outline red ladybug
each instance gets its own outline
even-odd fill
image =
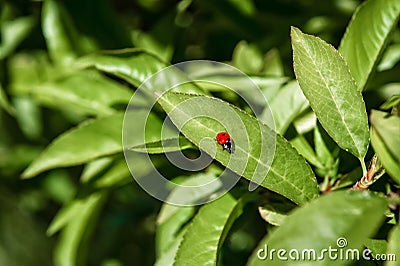
[[[223,147],[223,150],[227,150],[230,153],[232,153],[232,143],[231,138],[229,134],[225,132],[221,132],[217,134],[216,139],[219,144]]]

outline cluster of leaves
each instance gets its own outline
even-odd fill
[[[269,37],[256,44],[249,44],[239,39],[254,39],[263,29],[255,18],[263,18],[262,10],[272,7],[255,1],[223,1],[226,5],[209,1],[179,1],[171,10],[156,1],[140,1],[136,5],[150,17],[164,10],[170,11],[146,32],[135,30],[128,35],[103,0],[96,3],[96,12],[92,12],[92,1],[77,3],[48,0],[31,4],[1,3],[2,42],[0,50],[2,72],[0,90],[1,118],[0,147],[0,169],[5,190],[17,190],[11,186],[22,185],[30,188],[19,190],[18,200],[0,198],[11,206],[20,204],[38,217],[62,205],[47,229],[47,236],[56,236],[52,262],[57,265],[117,264],[137,262],[161,265],[243,264],[256,265],[266,263],[258,258],[257,251],[265,245],[286,250],[335,247],[338,238],[345,237],[349,248],[369,248],[373,254],[393,253],[400,259],[398,212],[400,173],[400,131],[398,67],[400,41],[397,26],[400,10],[399,1],[369,0],[356,9],[337,50],[320,38],[305,34],[295,27],[290,28],[293,60],[289,53],[280,56],[286,45],[263,54],[259,49],[289,41],[289,23],[304,24],[304,18],[288,22],[284,17],[262,23],[279,23],[274,35],[279,41]],[[231,154],[217,149],[214,163],[199,173],[185,172],[170,165],[162,153],[183,150],[189,157],[196,156],[200,141],[206,137],[214,138],[221,122],[194,118],[182,128],[179,141],[164,142],[162,138],[163,117],[167,114],[173,123],[178,124],[184,119],[177,110],[182,102],[193,99],[202,104],[193,108],[191,114],[195,117],[206,109],[221,113],[221,97],[224,105],[231,106],[242,120],[250,137],[250,150],[238,155],[248,160],[242,179],[227,195],[200,207],[178,207],[158,202],[134,184],[123,155],[122,134],[124,111],[135,89],[150,76],[176,60],[206,56],[219,59],[216,54],[237,42],[230,63],[250,76],[268,100],[271,113],[266,111],[257,120],[241,99],[224,88],[199,84],[190,88],[196,95],[178,87],[162,95],[147,121],[151,126],[146,132],[145,141],[134,142],[135,163],[140,166],[139,178],[146,178],[152,169],[139,153],[151,153],[154,164],[174,183],[194,186],[215,179],[227,167],[236,173],[235,164],[229,164]],[[256,192],[247,191],[248,181],[262,162],[259,158],[263,143],[258,137],[264,130],[276,138],[275,156],[268,173]],[[0,259],[9,265],[50,264],[48,257],[17,257],[20,251],[10,243],[6,249],[9,255],[0,254]],[[198,33],[188,30],[180,35],[179,30],[197,26],[202,17],[203,38],[215,38],[214,47],[189,44],[187,40],[174,43],[176,35],[189,39]],[[303,27],[329,41],[330,17],[314,17]],[[27,254],[50,254],[51,243],[36,231],[32,234],[23,223],[21,231],[35,236],[38,242],[49,243],[36,253],[31,250]],[[373,175],[363,183],[375,192],[346,191],[369,173]],[[185,195],[187,205],[212,196],[215,191],[204,191],[199,195]],[[232,28],[236,32],[221,46],[217,45]],[[375,176],[374,168],[385,169],[387,174]],[[214,14],[217,19],[206,22],[205,14]],[[366,164],[375,154],[378,159],[367,168]],[[341,265],[351,262],[337,260],[328,263]],[[293,61],[296,80],[291,78],[292,64],[288,59]],[[15,213],[13,217],[24,219],[24,213]],[[277,13],[281,6],[275,2],[272,6]],[[134,48],[97,52],[102,49]],[[29,15],[26,6],[37,11]],[[2,226],[1,231],[11,230],[10,226]],[[225,17],[226,13],[235,16],[235,20]],[[93,14],[89,23],[86,11]],[[20,175],[27,180],[15,181]],[[233,77],[230,83],[241,82]],[[171,23],[178,26],[166,29]],[[207,146],[201,148],[211,154]],[[320,191],[329,193],[320,197]],[[216,77],[210,74],[203,79]],[[155,244],[151,238],[155,232]]]

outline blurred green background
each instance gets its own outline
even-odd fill
[[[0,119],[0,265],[53,265],[53,259],[60,234],[49,235],[46,231],[59,209],[73,199],[84,198],[88,192],[79,180],[84,166],[78,166],[47,171],[32,179],[21,180],[21,173],[38,154],[58,135],[84,120],[85,116],[78,112],[65,111],[37,104],[28,97],[15,97],[9,85],[13,83],[30,84],[66,71],[55,60],[55,53],[65,53],[68,61],[68,51],[74,51],[73,58],[101,50],[140,47],[152,52],[166,62],[173,64],[187,60],[204,59],[233,63],[244,60],[250,73],[261,65],[264,55],[278,54],[284,71],[281,75],[293,78],[292,55],[289,32],[292,25],[300,28],[305,32],[316,35],[337,47],[354,10],[362,1],[342,0],[323,1],[317,0],[204,0],[200,1],[152,0],[76,0],[54,1],[54,5],[48,5],[48,10],[43,9],[45,1],[0,0],[0,26],[1,30],[0,59],[1,102]],[[162,203],[148,195],[131,179],[110,188],[101,210],[95,215],[96,219],[87,221],[92,231],[91,237],[79,244],[88,248],[87,252],[78,253],[78,257],[86,254],[87,265],[152,265],[155,260],[155,238],[156,218]],[[56,29],[62,23],[70,42],[48,42],[49,26],[44,27],[44,23],[53,23]],[[378,87],[380,80],[398,80],[397,67],[387,72],[378,74],[372,87]],[[228,249],[226,261],[239,264],[246,261],[248,254],[235,253]],[[368,97],[372,102],[369,107],[378,106],[380,98]],[[247,241],[245,237],[239,235],[237,243]],[[53,6],[62,7],[54,12]],[[249,219],[256,219],[252,212]],[[164,172],[172,171],[166,166]],[[57,16],[64,18],[60,23]]]

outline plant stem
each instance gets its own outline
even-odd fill
[[[359,158],[359,162],[360,161],[363,174],[363,176],[366,176],[367,172],[366,164],[365,163],[364,158]]]

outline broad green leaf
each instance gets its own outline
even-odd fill
[[[107,194],[103,191],[102,192],[92,193],[88,198],[78,199],[75,201],[77,205],[74,211],[74,214],[65,226],[62,231],[54,252],[54,265],[70,266],[81,265],[85,265],[86,252],[88,251],[87,245],[90,243],[86,240],[91,236],[96,224],[97,217],[106,198]]]
[[[339,152],[339,148],[326,134],[318,123],[314,130],[314,142],[316,154],[319,159],[319,161],[323,164],[323,168],[316,169],[316,173],[321,176],[324,177],[336,178],[338,170],[339,164],[338,154]]]
[[[106,51],[99,53],[88,55],[79,59],[76,64],[81,68],[90,67],[94,67],[104,72],[109,73],[125,80],[135,86],[138,87],[149,77],[167,66],[167,64],[161,61],[158,57],[140,49],[123,49],[125,50]]]
[[[295,73],[300,86],[309,101],[311,106],[322,125],[330,136],[336,141],[341,148],[353,154],[361,160],[366,154],[369,142],[368,122],[365,105],[361,94],[357,89],[354,80],[349,72],[345,61],[333,47],[322,40],[316,37],[304,34],[297,28],[292,27],[291,32]]]
[[[257,48],[257,47],[251,44],[249,45],[246,41],[242,41],[237,44],[234,50],[232,58],[232,64],[239,69],[244,72],[250,74],[255,74],[261,71],[263,64],[263,57],[261,53]]]
[[[194,148],[193,144],[185,138],[183,137],[178,137],[180,138],[164,139],[159,141],[147,143],[131,147],[130,149],[137,152],[142,152],[150,154],[160,154],[162,153],[178,151],[187,149]]]
[[[237,201],[228,193],[220,198],[203,206],[193,220],[187,229],[177,253],[174,264],[175,266],[186,265],[216,265],[222,244],[224,241],[233,223],[242,212],[243,204],[241,200]]]
[[[39,102],[57,109],[71,109],[86,115],[109,115],[117,111],[113,107],[120,105],[126,105],[129,101],[132,95],[131,91],[115,82],[102,76],[98,73],[94,71],[81,71],[71,75],[51,81],[32,86],[23,85],[14,88],[14,94],[21,95],[31,95],[36,98]]]
[[[42,15],[42,24],[43,34],[52,60],[62,65],[69,65],[76,56],[81,52],[78,45],[81,40],[78,36],[78,34],[70,18],[61,2],[54,0],[47,0],[43,2]]]
[[[375,233],[384,219],[387,208],[387,204],[386,200],[367,191],[340,191],[327,194],[302,207],[297,208],[292,214],[287,217],[281,226],[261,240],[258,246],[254,251],[249,261],[249,266],[262,265],[271,262],[271,256],[273,256],[273,265],[304,265],[304,261],[312,261],[312,265],[345,265],[352,262],[351,257],[347,260],[336,259],[336,260],[331,259],[326,251],[330,248],[344,251],[348,250],[358,249],[359,258],[362,259],[362,253],[361,249],[365,240]],[[286,253],[279,253],[288,260],[281,260],[277,257],[277,253],[271,255],[272,248],[276,250],[283,249]],[[295,260],[296,252],[290,252],[295,248],[299,259]],[[305,255],[305,260],[300,259]],[[311,259],[307,260],[309,255]]]
[[[177,253],[179,249],[181,243],[183,239],[183,237],[186,233],[188,225],[186,225],[174,238],[172,242],[170,244],[167,250],[164,251],[160,256],[156,258],[156,260],[154,264],[156,266],[160,266],[173,265]]]
[[[308,107],[308,103],[296,81],[289,82],[278,91],[277,95],[268,99],[269,109],[263,113],[261,118],[267,125],[271,125],[275,124],[275,129],[279,134],[284,134],[287,129],[296,116],[297,116]]]
[[[124,113],[117,113],[107,117],[86,121],[77,127],[65,132],[56,138],[28,168],[22,174],[23,178],[30,178],[42,172],[53,168],[71,166],[77,165],[91,161],[100,157],[122,152],[122,129]],[[131,146],[143,144],[143,142],[149,142],[161,139],[161,133],[162,123],[160,119],[152,113],[136,110],[138,111],[128,112],[124,114],[133,120],[138,120],[146,117],[147,125],[146,129],[134,126],[127,129],[127,135],[133,136],[126,142]],[[168,127],[164,127],[165,135],[170,137],[171,131]],[[142,134],[146,134],[141,138]]]
[[[189,140],[201,149],[212,155],[218,161],[236,173],[284,196],[299,204],[318,196],[319,192],[317,184],[310,167],[305,161],[284,138],[278,135],[265,125],[260,123],[252,116],[220,100],[206,96],[168,92],[159,97],[159,102],[172,121]],[[216,146],[215,137],[217,133],[225,130],[230,134],[234,142],[234,152],[230,154]]]
[[[1,33],[0,56],[0,60],[1,60],[8,56],[14,51],[17,47],[28,35],[34,27],[36,22],[33,17],[21,17],[16,19],[2,22],[1,25]]]
[[[386,240],[382,239],[367,239],[364,243],[365,246],[372,252],[372,256],[376,257],[374,256],[377,254],[386,254],[387,244]]]
[[[353,15],[340,44],[339,50],[348,64],[349,69],[357,84],[358,91],[362,91],[366,88],[366,84],[374,69],[389,37],[391,31],[397,24],[398,18],[400,14],[400,1],[376,0],[369,0],[360,5]]]
[[[0,107],[4,109],[10,115],[14,115],[15,113],[14,107],[10,103],[6,93],[4,90],[3,86],[0,83]]]
[[[400,227],[398,223],[390,232],[389,234],[387,250],[386,249],[386,254],[391,255],[391,259],[389,262],[389,259],[385,265],[388,266],[396,266],[398,265],[398,261],[400,257],[400,240],[399,242],[400,236]],[[392,257],[394,253],[395,257]]]
[[[371,130],[371,142],[374,149],[382,163],[385,169],[396,182],[400,183],[400,149],[399,151],[400,143],[400,117],[392,115],[388,113],[375,110],[372,110],[370,118],[372,127]]]
[[[171,192],[167,199],[167,202],[176,202],[178,197],[181,203],[187,206],[194,206],[194,204],[202,199],[208,199],[219,190],[220,190],[222,186],[222,182],[211,189],[207,186],[207,190],[198,188],[200,186],[209,183],[219,177],[216,173],[206,172],[208,173],[203,173],[195,174],[191,176],[183,176],[173,179],[173,182],[179,184],[183,186],[190,186],[196,189],[192,191],[186,190],[179,186]],[[162,224],[168,220],[175,215],[180,208],[180,206],[177,206],[168,204],[164,204],[161,209],[159,214],[157,218],[157,224]],[[222,171],[218,169],[218,175]]]
[[[99,119],[95,119],[84,122],[79,126],[70,130],[65,132],[54,140],[42,153],[21,175],[25,178],[29,178],[49,169],[68,166],[76,165],[87,162],[102,156],[108,155],[122,151],[122,141],[121,137],[123,113],[118,113],[111,116]]]

